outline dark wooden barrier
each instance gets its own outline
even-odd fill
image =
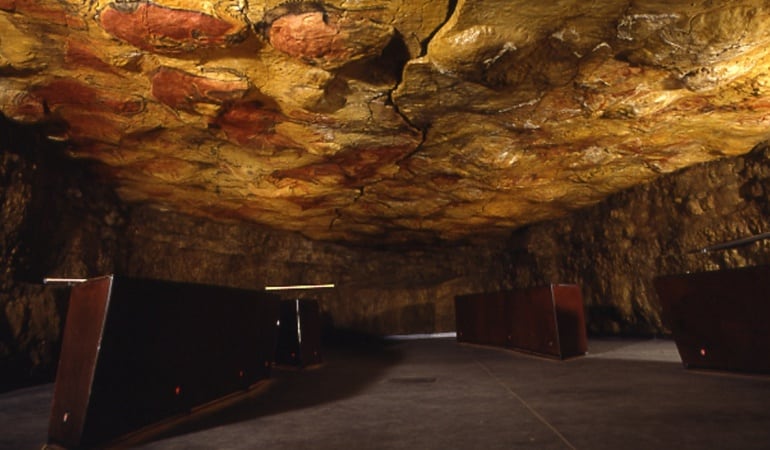
[[[457,296],[455,300],[457,335],[458,341],[484,345],[499,346],[563,359],[584,354],[587,350],[587,342],[582,297],[579,287],[575,285],[552,284],[547,286],[500,292]]]
[[[654,283],[661,303],[664,322],[671,330],[684,366],[688,368],[714,369],[747,372],[770,373],[770,328],[767,323],[770,318],[770,266],[759,266],[746,268],[656,277]]]
[[[458,341],[483,345],[498,346],[507,346],[509,339],[509,327],[507,320],[505,293],[475,293],[455,297],[456,327]]]
[[[111,276],[90,279],[72,288],[49,425],[49,443],[71,448],[95,446],[171,417],[188,413],[195,407],[243,390],[268,377],[275,354],[280,301],[274,295],[238,289]]]
[[[300,367],[321,363],[321,322],[319,304],[316,300],[298,299],[296,300],[285,300],[281,302],[279,335],[276,356],[276,363]]]

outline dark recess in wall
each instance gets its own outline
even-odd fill
[[[46,276],[81,277],[112,270],[117,249],[117,240],[125,213],[112,190],[100,182],[87,162],[66,158],[64,144],[47,139],[46,134],[53,125],[31,126],[15,123],[0,115],[0,167],[2,214],[0,293],[0,391],[33,382],[51,381],[54,376],[67,304],[68,289],[41,285]]]

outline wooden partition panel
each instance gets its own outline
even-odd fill
[[[54,391],[54,398],[52,410],[49,420],[49,439],[69,447],[76,447],[80,445],[90,400],[89,393],[93,384],[100,344],[109,302],[112,277],[104,277],[81,284],[72,290],[66,325]]]
[[[49,442],[71,448],[97,445],[170,417],[191,412],[193,408],[245,389],[269,376],[276,346],[279,299],[266,293],[229,288],[108,276],[73,286],[49,425]]]
[[[505,346],[509,338],[509,332],[506,320],[506,301],[503,293],[490,293],[488,294],[470,294],[457,296],[455,300],[457,335],[458,341],[484,345]]]
[[[583,355],[587,350],[587,343],[582,298],[579,287],[575,285],[554,284],[546,286],[493,293],[475,294],[457,296],[455,300],[458,341],[484,345],[501,346],[523,351],[562,358]]]
[[[545,287],[507,292],[509,307],[514,310],[508,317],[508,325],[512,337],[508,344],[509,348],[560,357],[559,337],[554,304],[549,285]]]
[[[458,342],[477,343],[481,342],[481,333],[484,328],[484,317],[482,314],[481,302],[483,298],[483,294],[467,294],[455,297],[455,305],[456,333]]]
[[[587,352],[588,346],[584,308],[581,290],[578,285],[570,284],[554,284],[550,286],[552,291],[552,298],[555,306],[557,327],[558,327],[559,345],[562,358],[574,356],[583,355]]]
[[[656,278],[654,282],[661,303],[664,322],[671,330],[684,367],[763,373],[770,373],[770,328],[767,323],[770,316],[770,266],[759,266],[746,268],[664,276]]]
[[[316,300],[300,299],[294,300],[285,300],[281,302],[280,323],[276,359],[277,363],[301,367],[320,363],[322,359],[321,352],[321,324],[319,304]]]

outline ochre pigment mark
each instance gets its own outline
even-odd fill
[[[29,92],[17,96],[14,115],[43,121],[47,118],[66,123],[66,137],[81,142],[85,140],[97,140],[114,143],[119,142],[129,120],[128,118],[144,111],[144,102],[141,97],[129,96],[101,89],[97,89],[70,78],[57,78],[46,84],[31,88]]]
[[[71,108],[64,111],[60,114],[67,124],[67,137],[73,142],[79,145],[83,142],[97,141],[115,145],[119,143],[125,131],[125,123],[120,117],[107,112],[83,110],[75,108]]]
[[[132,115],[142,112],[145,104],[141,98],[125,96],[104,90],[99,90],[70,78],[58,78],[47,84],[31,90],[31,96],[51,110],[55,110],[57,107],[71,105],[83,110],[110,112],[122,115]]]
[[[333,184],[349,187],[359,187],[367,182],[371,182],[375,178],[384,178],[388,175],[388,168],[391,168],[394,173],[398,171],[394,163],[414,150],[414,146],[392,146],[386,147],[353,149],[337,154],[325,162],[284,170],[274,171],[271,176],[279,181],[287,178],[311,183],[328,185]]]
[[[249,88],[248,83],[244,80],[219,80],[193,75],[177,69],[162,67],[151,74],[151,93],[155,98],[173,108],[190,112],[194,112],[194,104],[199,103],[221,104],[227,101],[234,101],[242,98]]]
[[[269,32],[269,39],[273,47],[293,57],[311,59],[325,57],[331,59],[344,59],[348,52],[345,43],[339,39],[340,29],[332,23],[327,23],[322,12],[308,12],[303,14],[293,15],[287,15],[279,18],[273,22]]]
[[[99,17],[102,27],[112,35],[143,50],[165,53],[174,53],[202,47],[224,46],[236,38],[238,26],[201,12],[168,8],[145,2],[139,2],[127,7],[120,4],[111,4],[102,11]]]
[[[285,116],[278,112],[265,108],[257,102],[245,102],[233,105],[225,111],[212,123],[214,127],[222,129],[230,140],[242,145],[247,145],[253,147],[296,148],[301,147],[289,138],[277,133],[275,127],[286,120]]]
[[[33,122],[43,120],[46,114],[46,107],[41,100],[37,98],[25,91],[15,93],[13,100],[13,103],[6,109],[5,113],[14,119],[26,122]]]
[[[356,187],[372,181],[376,178],[382,178],[393,174],[398,171],[394,164],[402,158],[414,151],[415,146],[409,145],[395,146],[371,147],[357,149],[335,155],[333,159],[335,163],[342,167],[348,178],[348,186],[352,186]]]
[[[90,68],[102,72],[112,74],[117,74],[117,72],[112,66],[101,59],[92,52],[88,43],[79,40],[69,39],[65,45],[64,66],[70,69],[83,69]]]
[[[267,39],[274,48],[290,56],[329,70],[336,69],[352,61],[380,55],[394,36],[394,28],[375,21],[359,13],[331,7],[325,7],[319,3],[311,2],[288,2],[266,12],[263,21],[256,25],[257,32]]]
[[[34,0],[0,0],[0,10],[22,14],[30,18],[40,20],[50,24],[60,25],[81,30],[86,28],[85,21],[80,17],[67,11],[61,3],[57,2]]]

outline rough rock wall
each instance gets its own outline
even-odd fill
[[[658,301],[652,282],[656,275],[732,268],[770,263],[770,241],[762,241],[734,249],[708,253],[691,253],[704,247],[770,231],[770,148],[762,143],[746,156],[726,159],[689,168],[615,195],[598,205],[561,220],[535,225],[514,233],[510,244],[511,285],[530,286],[550,282],[575,282],[582,286],[587,311],[589,332],[597,334],[658,334],[667,332],[661,321]]]
[[[126,242],[130,249],[123,273],[134,276],[260,289],[267,285],[336,283],[336,289],[282,293],[284,297],[316,298],[320,301],[323,314],[335,327],[382,334],[448,331],[454,329],[454,296],[459,293],[500,289],[506,278],[503,272],[504,247],[500,245],[450,245],[427,248],[359,248],[309,240],[296,233],[269,231],[259,227],[217,223],[189,216],[147,208],[135,208],[132,213],[127,229]]]
[[[42,286],[41,281],[45,276],[81,277],[97,272],[113,271],[117,240],[124,212],[117,206],[116,197],[93,178],[83,164],[63,158],[63,148],[41,136],[36,128],[16,125],[0,117],[0,234],[0,390],[32,381],[50,380],[56,365],[67,299],[67,289]]]
[[[380,334],[445,331],[454,329],[453,297],[458,293],[502,289],[504,247],[500,245],[448,245],[436,247],[367,249],[312,241],[292,232],[279,232],[250,224],[226,224],[146,207],[125,207],[82,161],[63,158],[66,149],[43,136],[36,127],[16,125],[0,116],[0,200],[2,217],[0,232],[0,391],[29,382],[51,380],[55,369],[68,301],[68,289],[41,285],[45,276],[81,278],[113,273],[143,277],[259,289],[268,284],[338,283],[336,289],[297,294],[319,299],[328,322],[337,327]]]
[[[0,200],[2,204],[0,244],[0,384],[50,378],[57,358],[66,305],[66,290],[40,286],[42,276],[83,277],[115,272],[128,275],[259,289],[268,284],[337,283],[337,289],[297,293],[302,296],[319,298],[327,319],[338,327],[383,334],[448,331],[454,328],[453,297],[458,294],[558,282],[576,282],[582,285],[588,312],[589,332],[609,334],[664,333],[652,284],[654,275],[770,263],[770,243],[760,242],[742,248],[710,254],[689,254],[689,250],[769,230],[770,150],[762,145],[749,155],[694,167],[611,197],[607,201],[562,220],[537,224],[513,233],[509,241],[415,247],[353,247],[309,240],[296,233],[274,231],[252,225],[220,223],[147,207],[125,208],[82,163],[61,158],[63,149],[37,134],[34,128],[15,125],[5,120],[0,122]]]

